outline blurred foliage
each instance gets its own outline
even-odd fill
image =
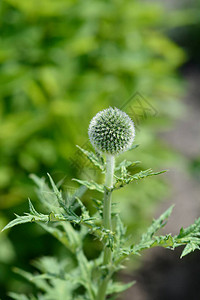
[[[193,176],[195,178],[193,179],[199,180],[200,178],[200,157],[196,157],[198,158],[193,158],[195,159],[191,160],[189,167],[189,170]]]
[[[177,156],[157,137],[157,132],[169,125],[169,121],[184,111],[177,100],[183,88],[175,71],[186,59],[182,50],[166,36],[165,30],[168,26],[168,17],[160,5],[136,0],[130,2],[118,0],[110,2],[96,0],[92,1],[36,0],[32,1],[22,0],[3,0],[0,5],[1,46],[0,51],[0,185],[1,192],[0,205],[3,225],[12,218],[11,211],[22,212],[28,195],[34,198],[33,188],[27,175],[33,172],[40,176],[48,172],[52,174],[56,182],[63,178],[66,185],[74,186],[68,179],[75,176],[83,169],[82,177],[89,177],[88,167],[81,163],[81,157],[75,146],[87,143],[87,128],[90,120],[98,111],[111,105],[121,108],[131,115],[137,126],[136,142],[141,144],[140,149],[135,151],[136,159],[143,161],[143,166],[147,168],[151,165],[155,169]],[[50,255],[55,251],[61,251],[46,238],[43,232],[26,226],[31,238],[38,239],[35,247],[29,246],[23,232],[17,229],[7,234],[12,242],[4,235],[0,236],[2,246],[9,251],[2,250],[0,259],[4,263],[0,267],[2,271],[0,278],[3,285],[0,289],[4,294],[5,282],[9,289],[17,285],[15,277],[8,280],[10,264],[22,267],[27,266],[27,262],[39,254]],[[123,192],[123,201],[128,203],[130,209],[125,211],[121,202],[120,209],[131,230],[140,230],[150,215],[156,203],[166,195],[166,186],[163,181],[151,178],[148,182],[141,183]],[[136,95],[126,102],[132,94]],[[122,197],[119,192],[118,203]]]
[[[177,26],[173,27],[169,32],[169,36],[184,49],[187,54],[188,58],[187,63],[199,66],[200,64],[200,59],[199,55],[200,49],[200,20],[199,16],[200,8],[200,0],[191,1],[187,0],[185,1],[177,2],[177,6],[181,7],[181,11],[178,12],[178,17],[176,13],[176,22]],[[182,24],[180,27],[178,23]],[[174,10],[174,7],[171,8]]]

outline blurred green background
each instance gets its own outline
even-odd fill
[[[92,174],[90,168],[82,159],[81,155],[77,151],[76,144],[88,146],[87,128],[91,118],[100,110],[112,106],[124,109],[133,119],[136,125],[136,143],[141,144],[135,151],[122,156],[130,159],[143,161],[140,168],[152,168],[156,170],[173,165],[175,161],[180,165],[184,165],[184,157],[171,149],[169,145],[159,138],[159,133],[173,126],[173,121],[184,114],[185,109],[180,100],[185,91],[185,83],[180,74],[180,67],[192,58],[198,57],[194,43],[189,46],[184,44],[189,31],[200,33],[196,9],[172,9],[168,15],[162,2],[155,3],[150,1],[112,1],[36,0],[32,1],[22,0],[5,0],[0,3],[0,138],[0,228],[13,218],[13,212],[20,214],[27,210],[27,197],[36,200],[33,183],[29,178],[30,172],[44,177],[48,171],[57,182],[64,178],[63,188],[74,187],[70,179],[78,176],[83,178],[94,176],[100,179],[97,173]],[[9,290],[25,292],[31,289],[12,272],[13,265],[30,271],[30,260],[45,255],[59,254],[61,250],[59,244],[35,225],[29,224],[0,234],[0,295],[2,299],[10,299],[5,295]],[[135,231],[136,237],[149,221],[158,202],[164,200],[169,194],[169,187],[165,181],[165,176],[151,178],[115,195],[117,203],[123,198],[119,205],[122,216],[128,226],[129,231]]]

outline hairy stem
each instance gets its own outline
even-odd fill
[[[111,194],[112,194],[111,190],[113,186],[113,181],[115,162],[115,157],[111,155],[107,155],[106,160],[106,167],[105,188],[104,196],[103,217],[103,224],[105,229],[112,230],[111,213]],[[104,300],[106,296],[106,292],[108,283],[110,278],[110,274],[104,274],[104,275],[100,284],[97,296],[97,300]],[[110,247],[107,246],[109,245],[105,245],[104,254],[103,265],[106,266],[112,263],[112,253]]]

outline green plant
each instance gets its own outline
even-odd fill
[[[124,160],[115,167],[115,157],[123,150],[131,150],[136,147],[132,145],[134,134],[134,125],[126,114],[117,109],[110,108],[99,113],[91,122],[89,129],[90,140],[100,152],[95,153],[79,148],[86,156],[105,176],[105,184],[100,184],[93,181],[86,181],[75,179],[81,186],[72,194],[68,193],[64,195],[55,184],[49,174],[51,189],[44,180],[32,175],[32,179],[37,183],[39,199],[48,210],[48,214],[37,212],[29,199],[29,212],[22,216],[16,215],[15,219],[5,226],[4,230],[19,224],[30,222],[35,222],[61,242],[67,248],[68,254],[62,261],[52,257],[44,257],[33,263],[40,273],[32,275],[32,274],[18,269],[16,271],[34,284],[39,291],[36,295],[27,296],[10,293],[11,298],[18,300],[37,299],[44,300],[48,299],[63,300],[71,299],[105,300],[106,296],[122,292],[135,283],[124,284],[114,281],[113,275],[120,270],[127,259],[134,255],[140,255],[142,250],[158,246],[173,249],[179,246],[185,245],[181,258],[196,249],[200,249],[200,218],[193,224],[185,229],[181,228],[179,234],[174,236],[170,234],[164,235],[156,235],[157,231],[165,225],[172,211],[172,206],[151,224],[138,242],[130,245],[130,238],[126,233],[126,229],[120,218],[120,214],[114,210],[111,201],[111,196],[113,192],[126,186],[133,182],[152,176],[161,174],[166,171],[154,172],[149,169],[133,174],[129,174],[129,167],[137,163]],[[88,233],[103,243],[102,252],[92,260],[88,260],[87,255],[83,249],[84,239]],[[104,195],[104,200],[93,199],[96,209],[93,216],[81,200],[87,189],[94,190]],[[121,142],[122,136],[126,137]],[[107,157],[105,162],[103,156]],[[120,145],[120,150],[116,144]]]
[[[158,112],[157,118],[141,118],[139,125],[141,129],[136,135],[142,146],[135,154],[142,163],[141,168],[144,169],[152,163],[156,169],[162,168],[163,161],[168,165],[177,155],[157,137],[157,131],[168,125],[173,118],[182,113],[178,99],[183,91],[176,69],[185,61],[184,52],[166,35],[166,30],[174,24],[162,6],[148,1],[106,1],[96,0],[90,1],[36,0],[32,1],[22,0],[3,0],[0,5],[1,43],[0,56],[0,116],[1,120],[0,133],[0,200],[1,222],[5,224],[9,222],[12,211],[17,211],[20,215],[26,210],[26,198],[31,196],[32,202],[36,200],[32,184],[27,175],[33,172],[40,177],[49,172],[57,183],[65,176],[62,189],[71,184],[69,179],[73,177],[86,179],[72,164],[74,158],[80,166],[80,155],[74,156],[74,145],[78,143],[81,147],[87,139],[87,124],[92,116],[109,105],[121,108],[134,91],[139,91]],[[121,214],[124,218],[129,232],[134,231],[138,236],[150,219],[154,209],[168,192],[164,176],[135,185],[133,201],[130,196],[131,191],[129,187],[123,192],[124,206],[120,205]],[[36,248],[28,246],[22,232],[17,228],[12,231],[6,231],[0,238],[0,287],[2,298],[5,298],[6,290],[14,289],[15,285],[8,271],[13,264],[24,268],[26,263],[38,255]],[[41,231],[35,226],[26,226],[27,235],[31,238],[41,239]],[[43,241],[40,245],[44,252],[49,248],[48,235],[44,233]],[[11,257],[7,258],[8,253],[5,235],[9,240]],[[131,108],[138,107],[137,98],[131,100]],[[118,202],[121,196],[121,190],[114,199]],[[26,248],[27,257],[20,252]],[[139,107],[136,115],[143,115]],[[129,168],[135,171],[140,169],[136,166]],[[125,157],[131,161],[131,152]],[[101,180],[98,172],[95,181]],[[18,236],[18,243],[12,236]],[[177,23],[180,18],[173,18]],[[83,108],[88,113],[83,115]],[[56,242],[51,246],[58,247]],[[84,171],[88,171],[84,165]]]

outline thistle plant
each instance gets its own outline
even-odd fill
[[[200,218],[187,228],[181,228],[179,233],[173,237],[171,234],[163,235],[156,234],[166,223],[172,211],[173,205],[149,226],[138,242],[131,245],[128,240],[132,239],[126,234],[126,228],[120,218],[120,214],[112,210],[112,196],[113,192],[139,180],[166,172],[164,171],[154,172],[150,169],[131,174],[129,169],[137,163],[124,160],[115,167],[115,158],[125,151],[132,150],[136,147],[133,143],[135,134],[134,124],[128,115],[116,108],[109,108],[100,112],[91,120],[88,131],[90,140],[96,151],[91,152],[78,147],[91,163],[105,175],[105,183],[72,179],[81,185],[74,193],[63,193],[48,174],[50,186],[43,179],[31,174],[31,177],[37,186],[37,193],[39,199],[48,213],[37,212],[29,199],[29,212],[22,216],[18,216],[2,229],[7,229],[19,224],[30,222],[36,223],[62,243],[67,250],[65,258],[44,257],[33,263],[39,272],[35,274],[31,274],[19,269],[14,270],[35,285],[38,290],[37,295],[26,295],[10,293],[11,299],[22,300],[49,300],[104,300],[109,295],[113,298],[131,286],[135,283],[123,284],[114,280],[112,276],[123,267],[126,260],[135,255],[139,255],[145,249],[159,246],[173,250],[180,246],[185,246],[181,255],[183,257],[196,249],[200,249]],[[93,260],[88,260],[87,255],[83,249],[84,239],[89,233],[94,239],[98,239],[103,245],[101,254]],[[92,199],[95,206],[95,213],[91,214],[82,201],[83,195],[87,196],[87,189],[94,190],[104,197],[102,199]]]

